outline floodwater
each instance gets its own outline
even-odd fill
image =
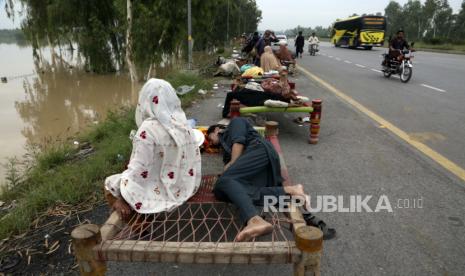
[[[99,75],[83,72],[79,72],[67,66],[56,66],[54,70],[38,70],[33,61],[32,48],[28,47],[20,47],[14,44],[0,44],[0,77],[8,77],[8,83],[0,83],[0,163],[4,164],[8,158],[15,157],[22,158],[26,152],[26,144],[43,145],[72,137],[91,125],[97,124],[106,118],[107,111],[116,110],[122,106],[135,104],[137,100],[138,89],[132,86],[126,75]],[[0,165],[0,185],[5,183],[5,167]]]

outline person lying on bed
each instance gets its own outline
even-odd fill
[[[193,131],[189,126],[184,112],[181,108],[181,103],[173,88],[168,82],[158,79],[149,79],[141,89],[135,116],[138,129],[132,141],[133,145],[132,153],[127,168],[124,172],[107,177],[105,181],[105,196],[111,207],[120,214],[123,220],[127,222],[134,212],[146,214],[169,211],[179,206],[188,200],[198,189],[201,179],[201,159],[197,141]]]
[[[243,88],[239,87],[235,90],[226,94],[225,100],[222,112],[222,117],[227,118],[229,117],[231,102],[234,100],[238,100],[242,105],[249,106],[263,106],[265,101],[269,100],[284,101],[289,102],[290,100],[285,98],[279,93],[266,92],[259,83],[250,82]]]
[[[290,99],[298,103],[299,99],[295,90],[291,89],[288,78],[288,71],[282,68],[279,72],[279,79],[270,78],[266,79],[261,82],[261,85],[264,90],[264,91],[273,93],[281,95],[288,102]]]
[[[286,195],[306,197],[302,185],[282,186],[281,170],[279,156],[271,144],[260,135],[245,118],[238,117],[233,119],[227,127],[223,129],[218,125],[210,126],[207,132],[207,138],[210,144],[220,146],[223,151],[224,171],[218,180],[213,191],[217,199],[230,202],[239,208],[240,218],[247,225],[236,237],[236,241],[249,241],[255,237],[269,233],[274,228],[271,224],[260,217],[255,205],[263,205],[264,196],[278,196]]]
[[[265,79],[260,84],[253,82],[249,82],[243,89],[239,86],[233,91],[226,94],[226,96],[222,112],[222,118],[229,118],[230,108],[232,100],[238,100],[243,105],[251,107],[256,106],[263,106],[265,101],[270,100],[280,101],[288,103],[292,101],[297,104],[301,104],[301,99],[298,98],[295,91],[291,89],[288,80],[288,72],[285,70],[281,70],[279,80],[272,78]]]

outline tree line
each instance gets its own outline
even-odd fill
[[[298,26],[295,28],[286,30],[284,33],[287,36],[292,38],[296,37],[299,31],[302,31],[302,33],[304,37],[308,37],[314,32],[317,37],[324,38],[329,38],[331,32],[332,26],[327,27],[317,26],[313,28],[311,27],[306,27]]]
[[[387,35],[393,35],[398,29],[403,29],[408,39],[411,40],[423,41],[427,43],[438,44],[447,42],[450,43],[465,44],[465,0],[462,2],[460,11],[455,14],[449,4],[448,0],[426,0],[423,4],[418,0],[410,0],[402,6],[395,1],[391,1],[385,9],[385,14],[387,21]]]
[[[432,44],[450,43],[457,44],[465,44],[465,0],[462,1],[461,8],[457,13],[454,13],[447,0],[427,0],[423,3],[419,0],[410,0],[402,6],[397,1],[391,1],[386,7],[384,11],[384,15],[387,21],[387,37],[392,36],[400,29],[404,30],[409,40],[423,41]],[[326,28],[319,26],[314,28],[297,26],[299,27],[287,30],[284,33],[289,36],[293,37],[297,35],[298,31],[302,31],[304,36],[308,36],[314,31],[318,37],[329,37],[331,32],[332,26]],[[380,11],[374,15],[383,15]],[[349,16],[357,16],[358,14],[354,13]],[[368,14],[361,14],[363,16]]]
[[[157,64],[169,57],[181,57],[186,53],[187,43],[187,0],[181,0],[18,0],[5,0],[5,9],[9,18],[14,18],[17,10],[23,10],[21,28],[33,47],[34,55],[39,55],[37,49],[44,46],[65,48],[78,51],[84,58],[87,69],[100,73],[104,73],[127,69],[129,63],[134,63],[136,71],[145,72],[153,65]],[[192,16],[194,51],[209,50],[225,44],[227,38],[233,38],[241,34],[255,31],[261,18],[261,12],[258,8],[255,0],[192,0]]]
[[[14,43],[21,45],[27,44],[26,43],[26,39],[24,35],[21,30],[17,29],[0,29],[0,43],[5,43],[9,44]]]

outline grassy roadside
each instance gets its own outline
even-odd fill
[[[131,143],[128,137],[131,130],[136,128],[134,120],[134,109],[127,108],[110,112],[106,120],[100,124],[89,129],[87,133],[75,139],[82,145],[90,145],[94,151],[86,157],[80,159],[78,154],[79,150],[68,142],[51,146],[48,150],[39,154],[35,157],[34,166],[28,169],[20,182],[0,195],[0,200],[9,204],[12,200],[16,200],[15,207],[8,211],[0,212],[0,240],[5,238],[12,234],[21,233],[29,228],[33,220],[43,212],[59,203],[74,204],[87,201],[95,195],[102,199],[102,187],[105,177],[123,170],[130,155]],[[199,76],[179,72],[170,74],[166,78],[175,88],[181,85],[195,85],[194,91],[180,97],[184,107],[190,106],[191,102],[199,97],[197,90],[202,89],[209,90],[212,86],[212,81]]]
[[[465,45],[455,44],[446,43],[444,44],[429,44],[422,42],[415,42],[415,46],[414,48],[418,50],[435,52],[446,53],[461,54],[465,54]]]
[[[415,47],[414,47],[416,50],[434,52],[442,53],[459,54],[465,54],[465,45],[463,44],[451,44],[453,43],[435,44],[427,43],[420,41],[416,42],[415,43]],[[320,38],[320,41],[326,42],[330,42],[330,38]],[[387,49],[388,42],[386,41],[383,47]]]

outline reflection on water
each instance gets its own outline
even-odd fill
[[[72,73],[64,71],[55,73],[41,73],[31,80],[23,80],[24,94],[24,99],[15,102],[15,108],[25,125],[21,132],[29,143],[40,143],[58,138],[63,138],[74,134],[89,124],[98,122],[103,119],[108,110],[116,109],[123,105],[128,105],[136,101],[136,92],[131,87],[129,80],[125,77],[113,75],[109,76],[102,76],[83,73]]]
[[[21,157],[25,152],[25,143],[31,143],[38,144],[49,141],[66,138],[75,134],[87,126],[103,120],[108,111],[117,109],[122,106],[136,103],[138,87],[133,87],[126,75],[97,75],[81,72],[58,65],[54,70],[35,70],[30,47],[21,48],[13,44],[0,44],[0,76],[6,76],[10,77],[40,72],[25,78],[10,79],[6,84],[0,82],[0,162],[4,163],[7,157],[17,156]],[[4,168],[0,166],[0,176],[2,180],[5,173]],[[4,181],[0,180],[0,185]]]

